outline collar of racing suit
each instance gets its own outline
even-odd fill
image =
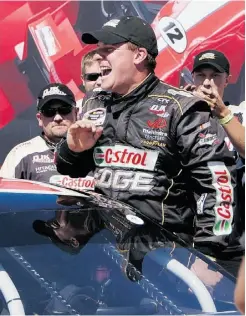
[[[120,112],[131,105],[141,101],[143,99],[157,86],[160,81],[155,75],[156,74],[152,73],[151,74],[147,76],[143,82],[132,91],[129,93],[123,96],[112,93],[110,103],[112,104],[111,109],[112,113]]]
[[[52,142],[45,137],[44,133],[43,131],[40,137],[44,139],[45,143],[46,143],[50,150],[54,151],[56,147],[57,144]]]

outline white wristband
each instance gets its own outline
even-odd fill
[[[225,125],[232,120],[234,116],[230,110],[230,113],[223,118],[221,119],[219,119],[219,121],[221,125]]]

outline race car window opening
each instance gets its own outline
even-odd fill
[[[123,269],[128,261],[127,252],[120,252],[116,247],[116,239],[107,228],[93,236],[91,240],[77,253],[72,254],[64,250],[64,246],[57,244],[57,241],[52,242],[48,237],[39,235],[32,230],[32,224],[34,220],[41,219],[46,221],[54,217],[54,211],[43,211],[1,214],[0,229],[0,261],[7,271],[19,292],[27,314],[35,313],[39,314],[70,313],[72,309],[78,313],[93,313],[95,301],[101,301],[101,305],[96,306],[99,314],[106,314],[110,311],[114,314],[144,314],[149,310],[151,314],[162,313],[166,308],[177,315],[186,309],[192,309],[194,313],[200,313],[201,309],[197,301],[192,299],[193,295],[187,292],[187,286],[184,282],[179,281],[163,268],[163,264],[153,261],[150,254],[146,257],[144,270],[140,271],[129,263],[127,269]],[[233,304],[226,305],[215,300],[217,311],[233,310]],[[85,295],[92,297],[91,301],[92,306],[87,304],[80,298]],[[123,290],[127,294],[123,297],[119,294]],[[65,303],[61,304],[59,297],[65,300]],[[140,277],[139,283],[133,280]],[[9,231],[10,224],[14,230]],[[11,231],[19,232],[14,235]]]

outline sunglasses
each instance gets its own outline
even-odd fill
[[[101,75],[101,73],[87,73],[89,74],[84,74],[84,80],[89,81],[96,81]]]
[[[72,111],[72,107],[70,106],[71,107],[65,106],[61,106],[63,107],[55,108],[46,108],[41,110],[41,113],[46,117],[52,117],[56,115],[57,113],[62,116],[65,115],[67,115],[71,113]]]

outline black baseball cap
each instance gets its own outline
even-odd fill
[[[37,101],[37,110],[40,111],[44,106],[49,104],[49,102],[54,100],[58,100],[62,101],[69,106],[76,106],[76,102],[75,97],[73,93],[66,85],[59,83],[51,83],[43,88],[40,92]]]
[[[217,70],[218,72],[222,73],[226,72],[228,75],[230,72],[230,64],[228,60],[224,54],[223,53],[216,50],[207,50],[198,54],[195,58],[192,72],[196,71],[198,68],[202,67],[211,66]]]
[[[156,57],[158,54],[157,40],[154,32],[151,26],[145,21],[140,18],[133,16],[127,16],[119,19],[113,19],[109,21],[103,25],[101,30],[93,31],[89,33],[84,33],[82,36],[82,41],[86,44],[96,44],[100,42],[111,45],[118,44],[126,42],[130,42],[138,46],[146,49],[148,53],[154,57]]]
[[[79,253],[80,249],[85,245],[92,236],[93,234],[91,233],[86,234],[88,235],[81,235],[81,238],[79,238],[79,247],[77,248],[73,247],[69,242],[69,240],[63,240],[59,238],[55,232],[56,229],[59,229],[59,225],[58,222],[51,220],[46,221],[40,220],[35,220],[32,225],[33,228],[36,233],[45,237],[48,237],[54,245],[55,245],[60,249],[66,252],[71,254],[75,254]],[[57,227],[55,228],[52,226],[56,223]],[[78,238],[78,235],[74,237]]]

